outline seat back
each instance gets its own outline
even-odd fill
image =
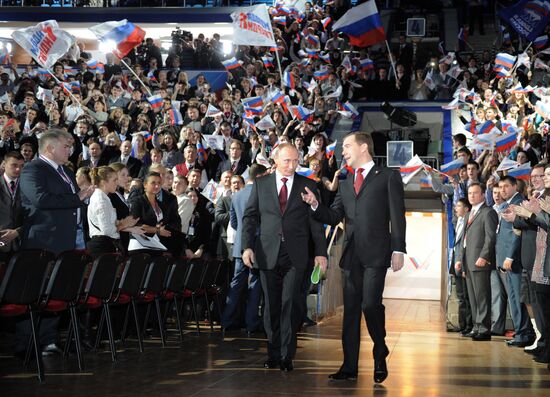
[[[86,285],[84,291],[86,297],[91,296],[101,299],[108,299],[111,297],[122,261],[122,258],[120,254],[109,253],[100,255],[93,261],[92,268],[86,282]]]
[[[0,302],[5,303],[25,305],[36,303],[42,294],[50,266],[55,259],[55,255],[50,252],[42,250],[24,250],[13,255],[8,264],[4,277],[0,286]]]
[[[182,292],[185,287],[186,279],[187,274],[189,269],[189,265],[184,258],[177,258],[171,266],[169,272],[166,282],[166,290],[174,293]]]
[[[118,294],[126,294],[132,297],[139,297],[143,287],[147,270],[151,262],[149,254],[139,253],[130,256],[127,260],[118,285]]]
[[[206,267],[202,287],[205,288],[209,288],[215,285],[221,262],[215,259],[213,259],[208,261]]]
[[[194,292],[199,290],[202,286],[205,272],[206,268],[206,264],[203,260],[199,259],[192,259],[189,265],[189,270],[188,270],[185,284],[185,288],[189,290]]]
[[[145,292],[156,294],[160,294],[164,289],[165,284],[167,277],[169,268],[173,262],[172,256],[160,256],[154,258],[151,262],[148,268],[143,288]]]
[[[46,288],[45,295],[46,300],[59,300],[68,302],[75,301],[79,293],[82,289],[86,268],[92,263],[91,257],[81,250],[65,251],[60,254],[55,262],[53,269]]]

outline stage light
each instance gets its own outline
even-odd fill
[[[222,46],[223,53],[225,56],[230,55],[233,51],[233,45],[231,41],[223,40],[221,40],[222,44],[223,48]]]
[[[100,41],[99,46],[99,51],[105,53],[111,53],[117,46],[115,42],[111,40],[106,40],[108,41]]]
[[[411,127],[416,125],[417,119],[416,114],[408,110],[400,108],[395,107],[386,101],[381,104],[381,110],[391,122],[403,127]]]

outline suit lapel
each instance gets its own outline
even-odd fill
[[[276,208],[279,208],[279,204],[277,186],[276,173],[272,173],[269,177],[270,179],[268,184],[269,192],[268,197],[271,197]]]
[[[298,197],[299,192],[303,191],[303,184],[301,179],[299,175],[298,174],[294,174],[294,178],[292,188],[289,195],[287,204],[285,212],[288,211],[289,207],[293,205],[298,200],[297,195]]]
[[[369,172],[364,180],[358,193],[357,196],[361,195],[361,194],[369,183],[377,176],[380,171],[380,167],[376,165],[374,165]],[[353,179],[354,181],[355,175]]]
[[[481,211],[485,206],[486,205],[482,205],[477,211],[474,216],[472,220],[471,221],[466,223],[465,228],[465,230],[469,228],[476,220],[479,216],[481,212]]]

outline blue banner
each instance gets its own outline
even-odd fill
[[[550,25],[550,1],[546,0],[522,0],[510,7],[504,9],[500,12],[500,16],[510,24],[517,32],[521,36],[533,42],[544,30],[549,23]]]

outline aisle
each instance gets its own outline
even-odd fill
[[[97,355],[89,353],[85,356],[86,372],[78,373],[74,360],[64,361],[60,358],[45,358],[47,383],[39,386],[33,372],[23,372],[20,362],[6,355],[0,357],[0,393],[1,397],[22,396],[58,397],[63,396],[125,397],[195,396],[199,397],[224,396],[381,396],[424,397],[439,396],[482,397],[491,396],[506,397],[550,395],[550,373],[543,365],[533,363],[530,357],[520,349],[507,347],[502,338],[494,338],[492,342],[473,342],[444,331],[444,320],[437,302],[392,300],[386,302],[390,355],[388,359],[389,377],[382,386],[373,386],[371,349],[372,345],[364,328],[359,378],[357,382],[331,383],[326,376],[337,369],[341,361],[340,327],[341,317],[335,317],[301,335],[294,371],[285,375],[278,370],[264,370],[261,366],[265,357],[265,344],[261,338],[248,338],[237,332],[222,341],[219,333],[197,336],[188,333],[185,344],[180,348],[174,338],[164,350],[155,339],[147,341],[145,353],[139,354],[131,341],[126,351],[120,351],[118,364],[112,365],[108,351]]]

